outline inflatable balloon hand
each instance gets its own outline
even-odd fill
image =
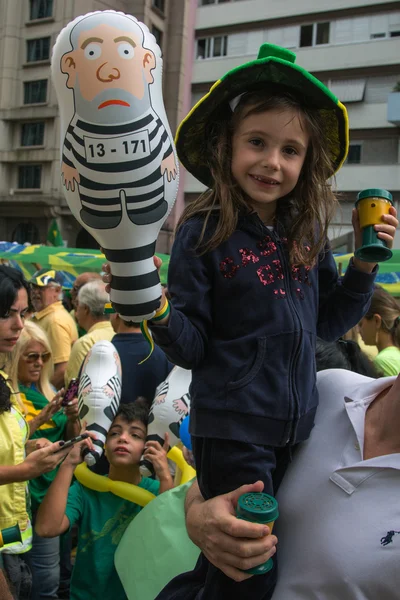
[[[189,388],[191,380],[191,372],[180,367],[175,366],[168,376],[166,380],[157,388],[156,393],[150,412],[149,416],[146,441],[157,441],[163,446],[165,433],[169,432],[169,439],[171,448],[179,442],[179,431],[181,423],[189,412],[190,406]],[[154,475],[153,465],[142,457],[140,465],[140,471],[144,476]]]
[[[109,10],[91,13],[77,18],[61,31],[54,46],[52,58],[52,75],[60,110],[62,148],[61,175],[66,199],[73,215],[102,247],[112,272],[111,300],[116,311],[126,320],[140,322],[153,316],[160,303],[161,289],[158,274],[153,262],[156,240],[161,227],[172,208],[178,191],[178,164],[172,136],[167,121],[162,94],[162,64],[161,51],[147,27],[132,16]]]
[[[86,422],[86,429],[95,433],[97,438],[93,442],[96,451],[90,451],[87,447],[83,452],[85,462],[90,466],[94,465],[103,453],[107,434],[118,410],[121,393],[121,365],[118,353],[112,343],[104,340],[95,343],[85,358],[80,378],[78,396],[79,414],[80,420]]]

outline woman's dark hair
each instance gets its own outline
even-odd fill
[[[306,157],[297,183],[293,191],[287,197],[279,199],[275,217],[276,223],[283,226],[287,238],[291,264],[313,266],[326,243],[328,225],[338,206],[337,200],[328,181],[332,173],[332,161],[328,154],[323,122],[325,116],[319,111],[309,107],[306,101],[296,96],[283,86],[279,85],[244,93],[233,113],[217,115],[209,125],[207,133],[208,147],[206,159],[213,178],[213,186],[193,202],[186,207],[178,223],[177,229],[190,218],[201,216],[204,220],[203,228],[196,249],[201,255],[212,250],[230,237],[236,229],[239,214],[251,210],[243,191],[234,179],[231,171],[233,135],[241,121],[252,114],[259,114],[271,110],[290,110],[297,114],[302,125],[307,131],[310,137]],[[213,214],[219,216],[214,229],[210,232],[209,221]]]
[[[379,376],[373,364],[359,346],[358,343],[351,340],[343,340],[341,339],[336,342],[327,342],[321,339],[317,339],[315,355],[316,363],[316,370],[320,371],[328,369],[346,369],[375,379]]]
[[[0,318],[6,318],[9,314],[10,309],[15,301],[19,290],[23,288],[26,290],[29,298],[29,286],[22,273],[17,269],[3,265],[0,265]]]

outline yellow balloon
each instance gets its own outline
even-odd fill
[[[111,480],[108,478],[94,473],[88,469],[86,463],[82,463],[77,466],[74,473],[76,478],[81,484],[90,489],[100,492],[110,492],[124,499],[137,504],[143,507],[149,502],[155,498],[155,495],[148,491],[136,485],[124,482]]]
[[[74,474],[76,478],[81,484],[90,489],[100,492],[110,492],[124,499],[137,504],[143,507],[156,497],[154,494],[136,485],[119,481],[115,481],[101,475],[96,474],[89,470],[87,464],[83,462],[75,468]],[[196,472],[185,460],[182,452],[176,445],[168,452],[167,456],[177,464],[182,473],[180,485],[189,481],[196,476]]]
[[[181,449],[176,446],[172,447],[166,456],[174,462],[175,462],[178,467],[182,472],[182,476],[180,481],[180,485],[186,483],[195,477],[196,477],[196,472],[185,460]]]

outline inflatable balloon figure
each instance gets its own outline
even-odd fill
[[[152,317],[159,305],[161,290],[158,274],[153,262],[156,238],[175,201],[178,188],[178,165],[173,140],[166,117],[162,94],[162,63],[161,52],[148,28],[134,17],[120,12],[105,10],[78,17],[64,28],[58,36],[52,55],[52,75],[60,110],[62,150],[61,172],[66,200],[73,215],[102,247],[112,272],[111,299],[114,308],[124,319],[139,322]]]
[[[95,433],[97,439],[93,440],[96,451],[85,449],[83,454],[86,463],[90,466],[94,465],[103,453],[107,434],[118,410],[121,393],[121,365],[118,353],[112,343],[107,341],[99,341],[90,349],[84,361],[80,378],[78,396],[79,414],[80,420],[86,422],[86,429]]]
[[[190,403],[189,388],[191,380],[191,371],[175,366],[168,376],[166,380],[157,388],[155,397],[150,410],[146,441],[157,441],[163,446],[165,433],[168,432],[169,436],[170,447],[175,446],[180,440],[179,435],[180,425],[190,411]],[[142,475],[148,476],[154,474],[153,466],[150,462],[142,459],[140,469]]]

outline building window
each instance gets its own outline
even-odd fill
[[[50,37],[41,38],[27,41],[27,62],[34,62],[49,59],[50,55]]]
[[[39,244],[40,240],[38,228],[34,224],[30,222],[24,223],[19,223],[12,233],[12,237],[11,241],[20,244],[24,244],[27,242],[31,244]]]
[[[207,58],[226,56],[227,54],[227,35],[223,36],[218,36],[210,38],[204,38],[197,40],[197,47],[196,58],[199,59],[209,59]]]
[[[36,81],[32,81],[24,82],[24,104],[31,104],[42,103],[46,102],[47,98],[47,80],[38,80]]]
[[[47,18],[52,16],[53,6],[53,0],[30,0],[30,20],[33,20]]]
[[[313,26],[312,24],[310,25],[305,25],[301,26],[300,33],[300,47],[305,47],[312,46],[313,34]]]
[[[41,185],[41,177],[42,165],[23,165],[18,167],[18,189],[40,189]]]
[[[163,32],[155,26],[153,25],[151,29],[151,32],[155,38],[158,45],[162,48],[163,34]]]
[[[44,139],[44,122],[30,122],[28,123],[23,123],[21,129],[21,146],[42,146]]]
[[[164,0],[152,0],[152,6],[159,10],[160,12],[164,14],[165,8],[165,4]]]
[[[347,159],[347,163],[350,164],[360,164],[361,162],[361,148],[362,148],[361,144],[350,144]]]
[[[322,22],[313,24],[303,25],[300,28],[300,47],[309,47],[319,45],[328,44],[330,40],[330,22]]]

